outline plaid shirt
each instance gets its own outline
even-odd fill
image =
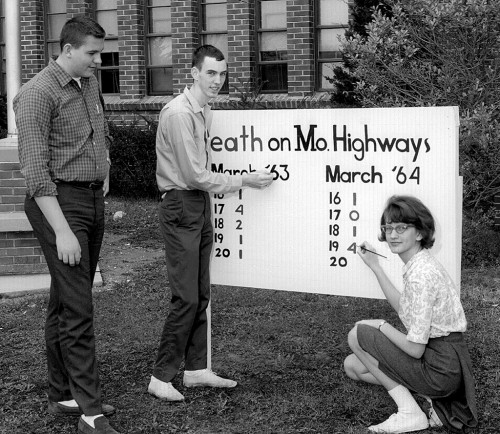
[[[18,130],[19,154],[21,169],[26,181],[29,197],[58,195],[54,180],[68,181],[103,181],[107,175],[108,167],[106,159],[106,138],[109,134],[107,123],[104,117],[97,80],[94,76],[87,78],[81,77],[81,86],[52,59],[48,66],[22,87],[13,102]]]

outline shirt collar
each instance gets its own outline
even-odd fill
[[[196,99],[190,91],[190,89],[186,86],[184,90],[184,94],[190,103],[192,107],[194,113],[198,113],[201,112],[204,114],[211,109],[208,103],[203,107],[202,108]]]
[[[418,261],[420,257],[425,256],[429,254],[427,249],[421,249],[421,250],[411,257],[409,261],[403,266],[403,275],[407,273],[410,269],[414,263]]]
[[[50,59],[48,66],[49,70],[53,73],[55,77],[61,86],[64,87],[73,81],[75,81],[54,59]],[[85,80],[83,76],[81,78],[82,87]]]

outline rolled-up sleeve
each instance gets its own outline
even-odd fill
[[[57,196],[57,189],[51,178],[49,168],[50,153],[48,142],[50,130],[52,110],[54,109],[52,99],[38,89],[28,88],[17,95],[13,102],[18,132],[18,145],[21,170],[25,179],[29,196]]]
[[[158,164],[166,163],[171,166],[170,171],[171,176],[176,178],[175,182],[180,188],[195,189],[215,193],[225,193],[237,191],[242,187],[242,177],[220,173],[212,172],[208,166],[209,158],[207,149],[202,137],[196,137],[204,133],[197,130],[193,116],[185,112],[171,112],[167,110],[160,118],[160,126],[163,137],[163,145],[172,149],[160,149]],[[176,169],[179,173],[174,173]]]

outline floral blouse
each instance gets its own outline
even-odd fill
[[[426,344],[429,339],[448,335],[452,332],[465,332],[467,323],[457,288],[444,268],[427,250],[423,249],[412,257],[403,267],[403,276],[404,288],[399,301],[399,317],[408,331],[407,338],[411,342]]]

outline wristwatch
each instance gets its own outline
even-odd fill
[[[379,324],[378,329],[380,331],[382,326],[388,321],[382,320],[383,321]]]

